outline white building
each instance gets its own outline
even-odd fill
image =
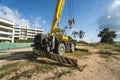
[[[13,44],[14,40],[14,26],[15,24],[11,21],[7,19],[3,18],[0,17],[0,42],[12,42]]]
[[[3,42],[9,42],[14,43],[14,39],[23,40],[33,39],[36,34],[43,34],[44,30],[42,29],[32,28],[26,27],[22,28],[24,27],[16,27],[14,23],[14,22],[11,21],[7,19],[3,18],[0,17],[0,43]]]
[[[44,30],[42,29],[33,28],[25,27],[15,27],[15,30],[14,35],[15,33],[14,39],[24,40],[33,39],[36,34],[43,34]]]

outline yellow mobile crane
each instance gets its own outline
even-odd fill
[[[59,24],[63,8],[65,0],[58,0],[57,3],[56,9],[54,15],[52,26],[51,31],[50,29],[50,33],[49,35],[45,35],[41,34],[35,36],[34,43],[33,48],[34,46],[34,53],[36,53],[40,55],[41,56],[45,57],[61,62],[70,64],[75,65],[77,65],[77,61],[73,59],[67,58],[63,56],[60,55],[62,55],[67,51],[74,52],[75,48],[74,50],[75,47],[73,43],[71,42],[70,41],[68,37],[63,34],[63,29],[57,27]],[[68,21],[70,28],[72,25],[72,20],[70,20]],[[51,56],[51,52],[53,52],[52,54]]]

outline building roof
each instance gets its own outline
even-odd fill
[[[12,21],[5,18],[0,17],[0,22],[6,24],[7,25],[11,25],[12,26],[16,24]]]

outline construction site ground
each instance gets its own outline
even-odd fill
[[[66,53],[65,56],[74,58],[78,60],[78,64],[79,66],[78,68],[56,62],[57,61],[48,60],[50,59],[38,57],[37,59],[33,58],[32,57],[32,48],[28,48],[20,49],[9,50],[1,51],[0,54],[0,80],[120,80],[120,56],[118,51],[118,54],[109,54],[101,52],[99,49],[95,49],[94,47],[82,46],[77,46],[78,49],[81,49],[72,53]]]

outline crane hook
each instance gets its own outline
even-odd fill
[[[75,22],[74,18],[69,20],[68,19],[68,23],[70,27],[71,30],[73,24],[75,24]]]
[[[69,21],[68,19],[68,23],[70,27],[71,30],[73,22],[71,19]]]

